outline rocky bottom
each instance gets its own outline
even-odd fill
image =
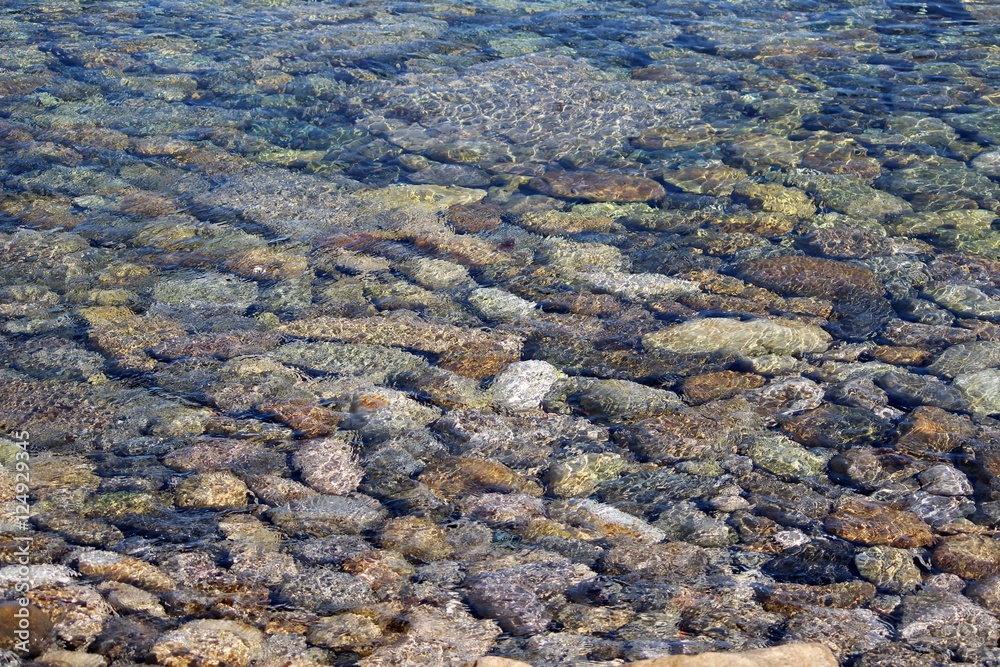
[[[527,663],[536,667],[648,665],[777,664],[889,667],[1000,665],[1000,10],[979,0],[729,0],[709,3],[498,0],[352,3],[287,0],[9,0],[0,6],[0,527],[0,642],[4,664],[82,667],[463,667]]]

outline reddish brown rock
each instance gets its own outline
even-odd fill
[[[32,603],[23,607],[15,600],[9,600],[0,603],[0,649],[13,650],[19,642],[19,638],[14,636],[14,632],[20,629],[20,622],[23,617],[28,624],[27,639],[24,643],[28,649],[27,656],[37,656],[52,639],[50,635],[52,628],[52,622],[47,614],[40,608]]]
[[[920,366],[926,364],[934,355],[927,350],[921,348],[906,346],[891,346],[879,345],[874,348],[871,353],[872,357],[880,361],[894,365],[909,366]]]
[[[827,531],[848,541],[868,546],[881,545],[903,548],[912,548],[933,545],[934,536],[929,526],[913,513],[894,509],[881,504],[856,498],[842,500],[834,512],[825,519],[824,526]]]
[[[968,580],[978,580],[1000,573],[1000,541],[992,537],[968,534],[963,534],[945,538],[934,550],[932,556],[933,565],[944,572],[956,575]]]
[[[588,172],[550,172],[540,177],[533,179],[528,184],[531,189],[554,197],[572,199],[582,199],[594,202],[641,202],[661,199],[666,195],[662,185],[645,177],[606,173]]]
[[[915,407],[898,426],[895,445],[898,450],[914,456],[934,455],[952,452],[966,443],[975,436],[977,429],[969,418],[947,412],[938,407],[928,406]]]
[[[685,399],[694,404],[699,404],[714,400],[729,398],[746,389],[758,388],[764,385],[765,379],[758,375],[751,373],[742,373],[734,371],[721,371],[692,376],[685,379],[682,385],[682,391]]]
[[[428,466],[419,477],[420,481],[445,498],[456,499],[471,493],[486,491],[513,492],[520,492],[535,496],[542,495],[543,489],[536,483],[527,479],[519,473],[496,461],[458,457],[453,457],[442,461],[435,462]]]
[[[273,401],[259,405],[258,410],[268,416],[276,419],[294,429],[299,436],[305,438],[312,438],[330,434],[336,431],[338,426],[345,417],[344,413],[322,406],[310,399],[289,399],[281,401]]]
[[[836,332],[850,338],[866,338],[894,318],[894,311],[884,295],[884,289],[873,272],[865,268],[834,260],[800,256],[766,258],[746,263],[739,267],[738,274],[740,278],[785,296],[817,297],[831,300],[834,304],[832,327]]]

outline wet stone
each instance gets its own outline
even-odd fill
[[[971,495],[973,490],[967,476],[952,466],[945,464],[939,464],[930,467],[919,474],[919,479],[922,485],[923,490],[932,494],[948,496],[964,496]]]
[[[47,614],[40,608],[34,604],[23,607],[15,601],[4,601],[0,606],[0,638],[0,649],[11,651],[23,639],[15,635],[15,631],[20,629],[20,618],[17,614],[22,609],[26,609],[27,619],[29,626],[28,635],[24,640],[22,646],[26,646],[28,650],[20,652],[29,657],[38,655],[51,642],[50,633],[52,629],[52,622]]]
[[[592,419],[602,421],[627,421],[643,419],[667,412],[680,404],[680,399],[672,392],[647,386],[624,380],[602,380],[594,383],[580,393],[578,400],[581,410]]]
[[[953,383],[954,387],[961,391],[967,401],[971,412],[981,415],[993,415],[1000,414],[1000,369],[993,368],[979,372],[963,374],[955,377]]]
[[[529,182],[529,187],[539,192],[555,197],[571,199],[581,199],[597,202],[639,202],[663,199],[665,192],[662,185],[648,178],[607,173],[579,172],[550,172]]]
[[[825,539],[817,539],[802,545],[792,547],[764,565],[762,570],[778,581],[813,585],[828,584],[854,580],[856,576],[852,571],[851,567],[855,550],[844,543]]]
[[[904,598],[901,608],[902,612],[899,629],[901,637],[914,644],[927,644],[933,647],[955,649],[962,647],[995,646],[1000,636],[1000,622],[991,614],[962,595],[932,588],[928,588],[918,593]]]
[[[680,501],[662,510],[654,525],[664,531],[669,539],[676,540],[702,547],[724,547],[737,542],[735,532],[723,521],[713,517],[702,511],[691,501]]]
[[[916,589],[921,582],[921,573],[915,562],[914,553],[910,550],[884,546],[873,546],[859,551],[854,559],[854,564],[862,578],[870,582],[880,589],[893,593],[909,593]]]
[[[364,498],[340,496],[316,495],[293,500],[288,505],[271,508],[267,513],[267,517],[274,525],[295,535],[304,535],[325,536],[338,533],[357,534],[382,522],[387,512],[374,501]]]
[[[992,575],[991,576],[975,581],[969,583],[965,590],[965,594],[975,603],[996,615],[1000,607],[1000,576]]]
[[[364,473],[358,464],[351,443],[337,438],[326,438],[307,441],[295,453],[292,460],[294,466],[299,472],[304,483],[319,493],[336,495],[349,493],[357,489]]]
[[[371,588],[356,576],[323,568],[318,568],[290,576],[280,587],[277,594],[280,599],[289,604],[321,614],[328,614],[351,609],[373,601]]]
[[[753,459],[755,465],[774,474],[794,478],[821,475],[826,469],[826,458],[812,453],[797,443],[782,435],[775,435],[755,438],[741,446],[741,452]]]
[[[688,377],[683,381],[682,388],[683,397],[689,402],[696,405],[719,399],[729,398],[747,389],[753,389],[762,386],[765,382],[764,378],[758,375],[733,371],[721,371]]]
[[[756,260],[740,266],[736,274],[741,278],[785,296],[818,297],[831,300],[834,304],[834,329],[850,338],[864,338],[869,336],[887,323],[893,317],[893,310],[884,296],[884,289],[870,270],[848,263],[825,259],[794,256]]]
[[[825,519],[824,526],[827,531],[849,541],[868,546],[881,545],[902,548],[912,548],[932,545],[936,540],[929,526],[912,513],[893,509],[881,504],[859,499],[845,499],[840,502],[834,512]]]
[[[232,665],[236,667],[245,667],[264,654],[264,636],[259,630],[243,623],[223,620],[194,620],[161,637],[151,649],[158,664],[168,667],[194,667],[198,665]]]
[[[789,638],[796,641],[809,642],[820,642],[831,648],[837,656],[844,657],[872,650],[888,644],[891,636],[890,630],[873,611],[866,609],[847,610],[812,607],[794,615],[784,627]]]
[[[982,579],[1000,573],[1000,542],[990,537],[975,535],[958,535],[941,539],[941,543],[933,550],[932,561],[934,566],[943,571],[970,580]]]
[[[848,484],[868,493],[882,489],[915,487],[912,478],[919,470],[914,460],[891,449],[853,448],[831,458],[829,467],[831,478],[839,482]]]
[[[544,397],[550,391],[560,375],[558,370],[549,363],[542,361],[525,361],[513,363],[496,376],[491,386],[491,392],[502,406],[515,411],[525,411],[539,408]]]
[[[877,384],[884,390],[893,401],[907,407],[915,407],[919,405],[932,406],[951,411],[962,411],[967,407],[966,400],[959,390],[933,377],[901,372],[891,372],[879,376],[876,380]]]
[[[994,321],[1000,320],[1000,300],[991,297],[981,290],[972,286],[962,285],[936,284],[925,288],[922,295],[961,317],[970,317],[981,318]]]
[[[247,486],[237,477],[231,473],[225,472],[208,472],[201,474],[197,474],[185,479],[178,485],[175,495],[175,502],[177,506],[186,509],[228,509],[245,507],[247,502]]]
[[[813,254],[835,259],[846,259],[867,258],[888,254],[888,247],[883,236],[866,229],[846,227],[840,228],[818,229],[800,238],[799,244]]]
[[[971,441],[978,431],[968,418],[951,414],[939,408],[921,406],[910,412],[897,426],[897,435],[894,443],[897,449],[908,454],[919,456],[927,454],[931,455],[951,452]]]
[[[945,496],[929,493],[922,489],[913,492],[904,497],[906,508],[936,529],[947,530],[946,526],[962,521],[964,517],[975,512],[975,504],[965,498]]]
[[[446,216],[447,221],[458,234],[472,234],[487,231],[500,225],[503,219],[503,211],[495,205],[487,202],[475,202],[464,204],[454,204],[447,209]]]
[[[782,427],[796,441],[808,446],[842,448],[877,444],[885,438],[891,430],[891,423],[866,410],[835,405],[828,405],[788,416],[779,416],[778,420]]]
[[[143,589],[158,592],[174,589],[174,584],[168,575],[155,566],[136,558],[111,552],[94,550],[86,552],[80,556],[77,562],[77,568],[82,574],[101,577],[114,581],[131,584]]]
[[[668,542],[654,545],[624,544],[616,546],[605,553],[601,563],[602,570],[609,574],[627,577],[631,579],[660,578],[676,581],[688,580],[702,575],[707,567],[708,561],[707,555],[702,548],[682,542]]]
[[[650,349],[682,354],[698,354],[721,353],[750,356],[770,354],[800,355],[805,353],[825,351],[831,341],[829,334],[817,327],[792,321],[749,320],[743,321],[725,318],[704,318],[669,327],[643,337],[643,345]]]

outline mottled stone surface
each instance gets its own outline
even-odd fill
[[[933,544],[935,540],[929,526],[919,519],[916,515],[874,503],[856,499],[841,501],[836,509],[825,521],[825,526],[828,531],[846,540],[865,545],[882,545],[903,548],[923,547]]]
[[[665,193],[662,185],[648,178],[608,173],[574,172],[550,172],[529,182],[530,187],[543,193],[556,197],[574,199],[582,199],[598,202],[638,202],[662,199]]]
[[[643,345],[654,350],[662,350],[679,354],[725,353],[750,356],[757,356],[765,354],[787,354],[798,355],[809,352],[822,352],[828,347],[830,335],[816,327],[791,321],[779,322],[764,320],[749,320],[745,321],[723,318],[706,318],[692,320],[648,335],[643,338]]]

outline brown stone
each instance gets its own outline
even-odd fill
[[[507,364],[520,360],[522,340],[513,335],[432,323],[416,317],[371,317],[358,319],[329,317],[320,317],[290,323],[279,328],[279,333],[321,341],[336,341],[402,347],[438,355],[438,364],[447,370],[479,380],[494,375]]]
[[[848,541],[868,546],[883,545],[901,548],[911,548],[929,546],[934,543],[934,536],[929,526],[913,513],[894,509],[878,503],[855,498],[848,498],[841,501],[835,511],[825,519],[824,526],[827,531]]]
[[[812,296],[836,300],[846,294],[860,291],[872,294],[881,294],[882,289],[873,272],[866,268],[835,260],[801,256],[767,258],[749,262],[739,267],[738,277],[786,296]]]
[[[25,630],[23,620],[27,625],[27,633],[26,642],[28,649],[27,656],[37,656],[51,641],[52,623],[48,615],[40,608],[32,603],[23,607],[15,600],[0,602],[0,649],[14,650],[16,645],[23,640],[13,634],[17,630]]]
[[[454,204],[446,211],[446,219],[457,234],[471,234],[492,229],[500,225],[502,221],[503,211],[494,204],[482,201],[463,204]]]
[[[698,194],[705,194],[715,196],[727,196],[732,193],[734,184],[747,177],[747,172],[724,165],[711,165],[713,166],[687,168],[672,172],[665,173],[663,177],[666,182],[687,192]]]
[[[315,401],[307,399],[290,399],[281,401],[273,401],[259,405],[258,410],[267,415],[276,419],[294,429],[299,436],[305,438],[313,438],[331,434],[337,430],[339,424],[345,418],[345,414],[320,405]]]
[[[1000,541],[991,537],[969,534],[962,534],[944,538],[932,553],[932,562],[939,570],[970,580],[978,580],[1000,573]]]
[[[967,417],[955,415],[933,406],[921,406],[916,408],[898,425],[895,445],[898,450],[914,456],[933,455],[954,451],[976,435],[976,427]]]
[[[579,199],[596,202],[641,202],[661,199],[666,195],[662,185],[645,177],[606,173],[586,172],[550,172],[538,178],[532,179],[528,184],[530,188],[547,195],[560,198]]]
[[[771,588],[764,589],[761,593],[764,610],[789,615],[801,610],[804,606],[818,606],[845,609],[852,609],[866,604],[874,598],[877,589],[871,583],[860,581],[851,581],[824,585],[778,584]]]
[[[775,237],[790,232],[797,222],[796,218],[779,213],[764,211],[749,211],[722,216],[715,224],[719,231],[726,232],[734,232],[741,231],[756,234],[765,237]]]
[[[742,652],[720,653],[712,652],[695,655],[676,655],[627,663],[622,667],[838,667],[839,663],[831,651],[825,645],[813,643],[799,643]],[[463,667],[532,667],[528,663],[499,657],[487,656],[468,663]]]
[[[904,366],[921,366],[927,363],[934,356],[930,351],[921,348],[906,346],[893,346],[877,345],[871,352],[872,357],[885,363]]]
[[[488,460],[459,457],[454,457],[441,461],[437,461],[428,466],[420,475],[419,480],[446,499],[457,499],[474,492],[493,491],[510,493],[521,492],[534,496],[542,496],[543,490],[539,485],[499,462]]]
[[[764,377],[751,373],[742,373],[734,371],[721,371],[692,376],[685,379],[682,385],[683,396],[691,403],[699,404],[714,400],[728,398],[733,396],[745,389],[751,389],[763,386],[765,382]]]

